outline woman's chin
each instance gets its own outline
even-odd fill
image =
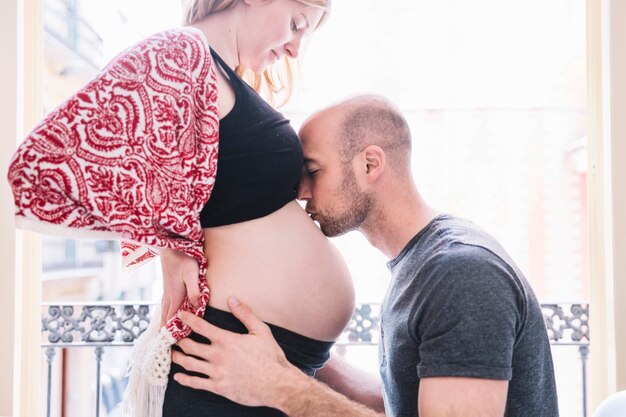
[[[269,67],[277,62],[279,62],[275,59],[266,59],[261,62],[255,63],[250,66],[251,70],[257,73],[261,73],[267,69]]]
[[[262,73],[272,64],[270,63],[264,63],[263,65],[259,65],[253,68],[250,69],[256,73]]]

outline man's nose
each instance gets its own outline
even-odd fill
[[[309,181],[304,175],[300,182],[297,193],[297,199],[300,200],[306,201],[311,199],[311,194]]]

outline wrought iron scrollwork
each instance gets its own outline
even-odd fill
[[[46,349],[48,368],[48,392],[47,415],[50,416],[51,408],[50,397],[52,380],[51,376],[52,364],[56,348],[62,348],[72,346],[92,346],[96,348],[97,381],[96,416],[99,415],[101,386],[100,369],[104,352],[103,346],[131,346],[148,326],[155,305],[138,303],[128,304],[102,304],[54,305],[44,305],[44,311],[42,315],[42,334],[46,340],[42,344]],[[589,304],[542,304],[542,311],[547,331],[551,342],[556,345],[575,345],[579,348],[582,370],[582,379],[583,417],[586,416],[586,362],[589,352]],[[377,303],[365,303],[357,306],[347,327],[336,343],[338,353],[345,352],[350,345],[365,346],[377,345],[380,332],[380,323],[381,305]]]
[[[98,304],[94,305],[45,305],[42,317],[42,334],[48,339],[43,345],[74,345],[78,344],[99,345],[131,345],[148,326],[150,319],[152,306],[147,304],[103,305]]]
[[[357,305],[350,321],[337,343],[340,345],[363,344],[376,344],[378,341],[378,337],[380,329],[380,304],[368,303],[370,304],[361,304]]]
[[[590,339],[589,330],[589,304],[542,304],[542,309],[546,326],[550,340],[554,343],[561,344],[589,344]]]
[[[42,317],[42,334],[48,339],[43,345],[74,345],[78,344],[99,345],[132,345],[149,324],[154,304],[137,304],[55,305],[46,305]],[[588,344],[590,339],[589,334],[589,304],[541,304],[547,331],[551,342],[557,344]],[[337,342],[340,345],[367,344],[377,344],[380,328],[380,317],[381,305],[377,303],[358,304],[348,326]]]

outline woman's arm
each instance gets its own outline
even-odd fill
[[[163,319],[173,316],[188,292],[191,302],[187,308],[198,307],[200,292],[198,281],[205,278],[198,263],[204,265],[203,234],[197,214],[209,198],[215,180],[218,139],[217,90],[212,58],[203,40],[194,31],[172,30],[155,35],[120,53],[101,73],[53,111],[28,135],[15,153],[8,175],[14,194],[17,226],[47,233],[59,233],[67,236],[101,238],[123,238],[122,253],[127,267],[136,267],[154,256],[155,248],[161,248],[164,281],[164,302]]]
[[[14,155],[8,175],[16,207],[16,224],[20,227],[74,236],[101,238],[121,238],[152,247],[183,249],[197,245],[203,238],[197,214],[209,197],[215,180],[218,138],[217,96],[214,69],[209,51],[195,32],[169,31],[152,36],[118,55],[100,74],[52,112],[28,135]]]

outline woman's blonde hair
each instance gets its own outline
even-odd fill
[[[294,72],[300,68],[298,60],[285,57],[282,60],[268,67],[261,73],[256,73],[249,69],[241,67],[235,69],[236,73],[272,104],[276,104],[277,100],[279,105],[285,104],[292,95],[294,88]],[[202,20],[211,14],[228,9],[241,0],[188,0],[184,14],[183,25],[189,25],[194,24]],[[321,26],[328,18],[331,0],[293,0],[307,5],[324,9],[324,13],[317,27]]]

